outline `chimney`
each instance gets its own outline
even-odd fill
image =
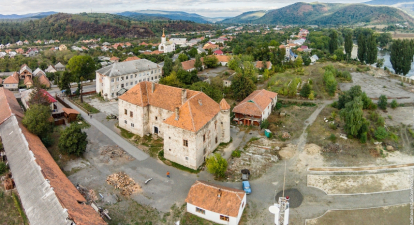
[[[222,193],[220,188],[218,191],[218,199],[220,199]]]
[[[187,98],[187,90],[186,89],[182,89],[182,104],[184,104],[186,102]]]
[[[175,120],[178,120],[179,118],[179,109],[177,106],[175,109]]]
[[[151,87],[152,85],[152,93],[154,93],[155,87],[155,83],[153,81]]]

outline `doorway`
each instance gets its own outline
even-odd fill
[[[154,126],[154,134],[158,134],[159,132],[158,127]]]

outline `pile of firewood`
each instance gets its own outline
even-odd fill
[[[137,184],[136,185],[135,181],[126,174],[124,172],[120,172],[111,175],[107,177],[107,183],[115,187],[115,189],[119,189],[121,190],[121,194],[125,196],[129,196],[140,191],[141,191],[141,187]]]
[[[9,173],[7,174],[3,177],[1,179],[3,182],[5,190],[9,190],[14,189],[15,185],[14,181],[11,177],[11,174]]]

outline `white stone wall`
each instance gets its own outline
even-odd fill
[[[272,111],[276,104],[277,100],[277,95],[272,101],[266,108],[263,112],[262,115],[262,120],[267,119],[270,115]]]
[[[142,137],[146,134],[146,126],[144,125],[148,124],[148,107],[142,107],[132,104],[120,99],[118,102],[119,116],[119,125],[120,127],[129,131]],[[130,114],[131,110],[133,112],[133,116],[131,118]],[[125,114],[125,109],[127,110],[127,114]]]
[[[164,132],[166,124],[162,122],[173,114],[173,112],[168,110],[153,106],[149,106],[149,111],[148,122],[146,126],[146,133],[149,133],[154,134],[155,130],[154,127],[158,127],[158,136],[162,138],[164,137]]]
[[[221,118],[219,113],[201,129],[196,133],[168,125],[164,127],[164,157],[169,160],[193,169],[196,169],[203,164],[205,158],[214,151],[223,140],[223,133],[221,123]],[[184,140],[188,140],[188,146],[184,146]],[[228,122],[228,131],[230,128]],[[217,142],[215,141],[217,136]]]
[[[221,134],[220,132],[221,138],[221,142],[226,143],[228,143],[229,142],[231,137],[230,130],[230,110],[221,110],[220,115],[221,119],[220,120]]]
[[[230,217],[229,215],[229,221],[225,221],[220,219],[220,215],[223,215],[218,213],[210,211],[203,209],[205,210],[205,214],[196,211],[196,206],[189,203],[187,203],[187,212],[191,213],[197,216],[214,222],[219,224],[234,225],[238,225],[244,209],[245,208],[246,200],[246,194],[243,199],[241,206],[240,204],[240,209],[237,217]],[[200,207],[199,207],[197,208],[204,209]],[[226,215],[224,215],[224,216],[228,216]]]

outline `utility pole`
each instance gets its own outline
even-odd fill
[[[286,170],[286,162],[285,160],[285,164],[284,179],[283,188],[282,197],[279,197],[278,202],[279,203],[276,203],[272,206],[269,207],[269,211],[273,214],[275,214],[275,218],[274,223],[276,225],[288,225],[289,223],[289,198],[287,195],[285,198],[284,193],[285,186]]]

